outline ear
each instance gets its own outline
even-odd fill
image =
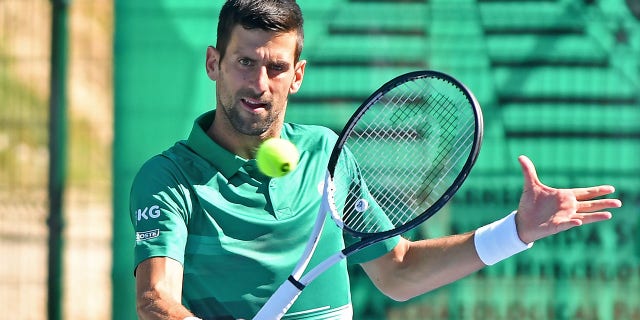
[[[289,93],[291,94],[295,94],[299,89],[302,83],[303,78],[306,64],[307,60],[301,60],[296,63],[296,64],[294,72],[294,77],[290,87]]]
[[[208,46],[206,53],[206,63],[205,63],[207,75],[211,80],[215,81],[218,79],[219,65],[220,55],[218,50],[212,46]]]

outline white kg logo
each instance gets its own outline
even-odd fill
[[[137,220],[141,222],[142,219],[147,220],[150,218],[154,219],[159,217],[161,213],[159,205],[155,205],[150,207],[146,207],[143,209],[137,209],[136,214],[137,212]]]

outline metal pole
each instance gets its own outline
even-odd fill
[[[48,271],[47,314],[49,320],[63,320],[63,230],[64,226],[63,207],[63,200],[66,175],[67,116],[66,108],[68,34],[67,22],[68,0],[51,0],[52,6],[52,15],[50,71],[49,134],[49,173],[48,186],[49,208],[48,227],[49,231],[48,254]]]

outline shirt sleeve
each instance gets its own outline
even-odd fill
[[[189,192],[184,183],[180,181],[181,174],[173,162],[164,156],[156,156],[143,165],[133,181],[130,197],[130,218],[135,231],[134,263],[136,267],[142,261],[152,257],[169,257],[184,264],[184,253],[187,237],[187,227],[191,209],[191,204]]]
[[[398,244],[400,240],[401,236],[395,236],[365,248],[360,251],[355,253],[347,258],[348,264],[358,264],[370,261],[382,256],[395,248]],[[344,235],[345,243],[348,247],[349,243],[354,243],[360,240],[359,239],[347,234]]]
[[[351,153],[348,149],[344,149],[338,162],[334,177],[334,182],[336,183],[335,200],[339,211],[344,213],[344,218],[345,226],[358,226],[360,232],[368,230],[377,232],[381,230],[391,230],[395,228],[382,207],[378,203],[369,189],[360,169],[358,164]],[[353,264],[366,262],[377,258],[391,251],[400,242],[400,236],[395,236],[364,248],[348,257],[348,262]],[[343,237],[346,247],[359,241],[360,239],[345,232]],[[351,218],[347,217],[347,212],[351,213]],[[358,203],[366,203],[366,205],[358,205]]]

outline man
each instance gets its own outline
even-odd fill
[[[303,44],[303,18],[294,0],[230,0],[221,8],[216,47],[206,48],[206,72],[216,85],[216,109],[197,118],[189,138],[146,162],[134,180],[131,198],[131,218],[136,230],[135,264],[138,314],[141,319],[250,319],[292,270],[306,241],[320,202],[317,186],[323,180],[327,159],[337,136],[325,128],[284,123],[288,95],[299,91],[307,62],[299,59]],[[519,158],[525,180],[523,193],[516,213],[473,232],[436,239],[413,241],[395,237],[356,254],[349,262],[359,263],[376,286],[392,299],[406,300],[454,281],[527,248],[536,240],[576,226],[609,219],[612,215],[604,210],[621,206],[617,199],[593,199],[614,192],[613,186],[572,189],[555,189],[541,184],[530,161],[523,156]],[[306,288],[287,315],[287,319],[350,319],[352,314],[346,265],[342,263],[333,267]],[[283,178],[271,179],[256,171],[254,154],[261,142],[273,136],[291,140],[301,151],[300,163],[294,172]],[[333,252],[354,239],[343,238],[337,228],[325,228],[318,252]]]

